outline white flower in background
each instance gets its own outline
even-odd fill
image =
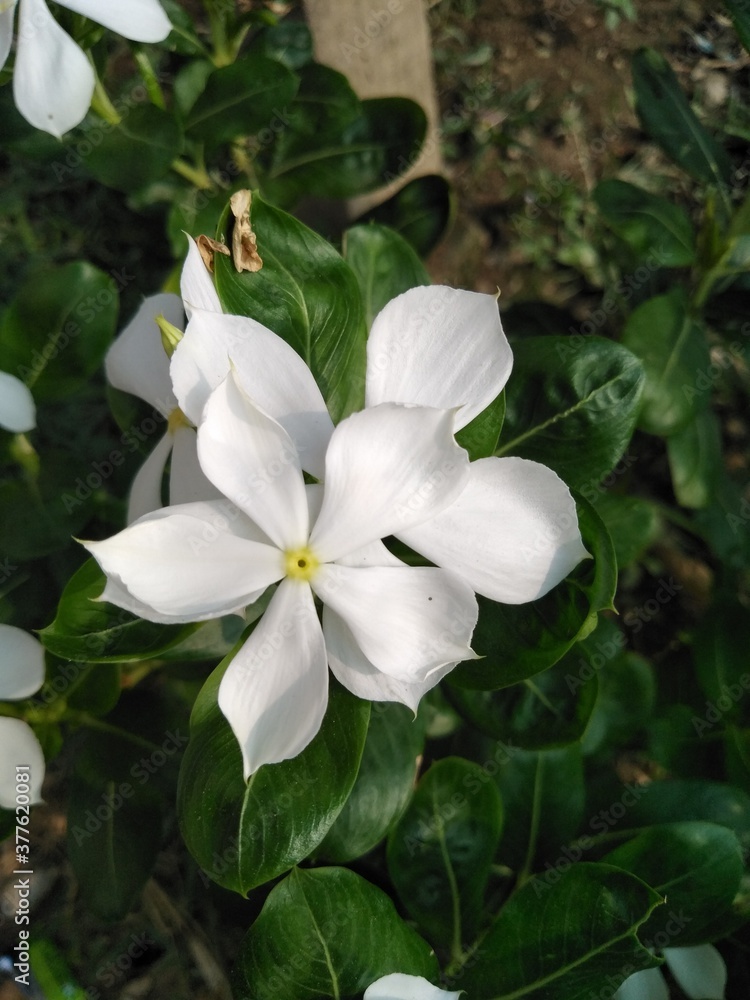
[[[30,772],[30,786],[29,797],[33,803],[41,802],[41,789],[44,776],[45,766],[42,749],[30,727],[20,719],[0,716],[0,807],[7,809],[16,808],[16,767],[23,767]],[[42,645],[32,636],[17,627],[1,624],[0,629],[0,700],[24,700],[40,688],[44,679],[44,651]]]
[[[0,70],[4,65],[11,49],[15,8],[19,7],[15,65],[13,75],[14,100],[19,111],[30,124],[59,138],[82,121],[89,108],[95,84],[94,71],[85,53],[59,25],[43,0],[0,0]],[[169,20],[157,0],[58,0],[62,6],[85,16],[131,40],[148,43],[164,40],[172,29]]]
[[[663,957],[672,975],[686,996],[692,1000],[724,1000],[727,975],[725,963],[716,948],[709,944],[695,946],[663,949]],[[616,992],[614,1000],[670,1000],[669,988],[659,968],[645,970],[632,974]]]
[[[0,370],[0,427],[15,433],[22,433],[32,430],[36,425],[36,413],[34,401],[31,393],[27,386],[14,375]]]
[[[166,463],[171,457],[170,478],[170,503],[216,498],[217,492],[205,478],[197,461],[195,428],[182,414],[172,389],[168,357],[164,349],[156,318],[162,316],[175,327],[183,327],[185,311],[189,316],[194,302],[204,309],[221,312],[219,299],[194,241],[190,238],[188,254],[181,275],[181,297],[173,294],[163,293],[147,297],[129,323],[112,344],[105,359],[105,370],[110,384],[147,402],[167,420],[167,429],[137,474],[129,496],[127,519],[130,523],[145,514],[162,507],[161,486]]]
[[[256,600],[270,584],[280,583],[260,623],[233,658],[221,682],[218,701],[241,745],[246,777],[262,765],[297,755],[317,733],[327,706],[328,664],[344,685],[357,690],[359,670],[384,677],[384,684],[428,689],[459,661],[475,656],[468,645],[479,613],[471,588],[456,576],[435,567],[409,567],[392,556],[380,541],[400,526],[419,523],[454,500],[468,478],[468,457],[452,437],[452,411],[387,403],[350,416],[334,429],[325,456],[325,487],[305,487],[295,445],[286,430],[245,395],[232,371],[210,396],[198,434],[198,452],[203,471],[231,502],[207,502],[170,507],[147,516],[107,541],[85,543],[109,578],[102,597],[158,622],[198,621],[236,612]],[[325,604],[322,628],[314,603],[314,594]],[[438,483],[423,496],[424,483],[434,483],[439,469]]]
[[[457,1000],[463,991],[451,992],[440,989],[422,977],[398,973],[393,973],[380,978],[366,989],[363,1000]]]

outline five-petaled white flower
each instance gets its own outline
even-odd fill
[[[40,745],[30,727],[23,720],[0,716],[0,808],[11,809],[16,807],[17,780],[16,769],[21,768],[29,772],[30,798],[32,803],[41,802],[41,790],[45,769],[44,756]],[[0,656],[3,666],[0,676],[0,700],[21,700],[36,692],[44,680],[44,651],[41,643],[32,636],[20,629],[3,623],[0,627]]]
[[[27,386],[15,376],[5,371],[0,371],[0,427],[15,433],[22,433],[32,430],[36,425],[36,411],[34,401],[31,393]]]
[[[261,765],[295,756],[317,733],[327,702],[327,665],[354,694],[370,700],[398,700],[412,706],[459,661],[473,656],[469,644],[478,613],[473,591],[506,603],[523,603],[545,594],[585,556],[570,491],[551,469],[519,458],[491,458],[471,463],[452,435],[501,392],[513,360],[492,297],[442,288],[418,288],[396,298],[377,317],[369,340],[367,408],[334,428],[317,385],[301,358],[280,338],[252,319],[196,309],[171,361],[172,384],[181,409],[198,428],[198,456],[205,475],[232,503],[212,502],[167,508],[146,516],[110,540],[87,545],[108,576],[103,598],[154,621],[198,621],[245,608],[270,584],[282,580],[260,625],[235,657],[222,680],[219,702],[242,746],[246,775]],[[409,568],[390,554],[380,540],[394,534],[438,566]],[[323,487],[304,488],[301,469],[323,481]],[[316,615],[313,593],[325,604],[322,631]]]
[[[59,138],[82,121],[88,110],[95,85],[94,72],[86,55],[53,17],[44,0],[9,0],[0,0],[0,70],[4,65],[11,49],[15,8],[20,5],[13,83],[14,100],[19,111],[30,124]],[[81,14],[130,39],[141,42],[158,42],[167,37],[172,27],[158,0],[58,0],[62,6]]]
[[[726,966],[719,952],[710,944],[663,949],[663,957],[671,973],[686,996],[692,1000],[724,1000],[727,977]],[[669,988],[659,968],[640,971],[629,976],[615,994],[614,1000],[670,1000]]]
[[[423,977],[397,973],[393,973],[380,978],[365,990],[363,1000],[457,1000],[463,991],[452,992],[443,990],[435,986]]]

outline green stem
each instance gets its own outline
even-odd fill
[[[193,166],[180,159],[175,159],[171,165],[172,169],[183,177],[199,189],[204,190],[212,189],[213,185],[211,180],[205,169]]]
[[[139,50],[134,52],[134,56],[144,81],[149,98],[152,104],[156,107],[166,111],[166,104],[164,95],[155,72],[145,52]]]
[[[117,111],[105,90],[94,67],[95,79],[95,84],[94,91],[91,102],[91,107],[93,111],[106,121],[115,126],[121,124],[121,117]]]

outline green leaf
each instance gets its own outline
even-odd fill
[[[696,821],[654,826],[637,834],[633,839],[606,855],[602,860],[632,873],[651,886],[666,899],[667,905],[658,909],[641,929],[642,940],[648,945],[660,947],[684,947],[706,943],[705,932],[715,920],[728,916],[743,874],[742,852],[736,835],[725,827]]]
[[[64,453],[48,453],[41,468],[39,478],[34,482],[24,479],[8,480],[0,484],[0,507],[3,513],[0,522],[0,552],[12,559],[25,560],[37,558],[71,546],[71,536],[85,524],[90,514],[90,508],[87,504],[79,502],[65,490],[70,487],[71,461]]]
[[[459,980],[469,997],[480,997],[484,1000],[580,1000],[592,993],[598,997],[604,983],[607,997],[633,972],[658,965],[658,961],[638,940],[636,933],[648,916],[663,901],[654,891],[634,876],[607,865],[582,863],[572,866],[553,886],[533,879],[511,898],[473,956],[473,964]]]
[[[108,186],[124,192],[133,192],[157,180],[167,173],[173,161],[182,151],[183,137],[181,128],[173,115],[150,104],[132,106],[124,112],[121,122],[115,126],[98,126],[93,130],[104,129],[99,145],[93,145],[85,160],[87,169],[96,180]],[[80,142],[75,146],[80,149]]]
[[[413,287],[430,285],[431,281],[428,273],[412,248],[398,233],[381,225],[370,223],[349,228],[343,235],[344,258],[356,276],[364,304],[366,325],[369,330],[375,317],[390,300]]]
[[[342,810],[320,846],[317,853],[328,860],[340,863],[362,856],[376,846],[386,835],[405,808],[412,794],[417,770],[425,741],[424,722],[421,717],[415,719],[407,707],[393,703],[374,703],[359,771],[353,789]]]
[[[575,642],[589,633],[596,625],[599,611],[612,606],[617,580],[617,568],[611,540],[602,521],[588,502],[581,499],[578,503],[579,525],[585,546],[594,558],[582,561],[565,580],[539,600],[520,605],[503,605],[478,596],[480,615],[471,645],[484,659],[463,662],[451,674],[451,682],[463,687],[485,690],[510,686],[538,674],[558,661]]]
[[[178,809],[184,841],[200,865],[214,881],[241,894],[285,872],[315,850],[336,819],[354,785],[365,740],[370,704],[353,697],[337,684],[332,683],[326,715],[317,737],[296,757],[278,764],[263,766],[244,782],[240,747],[217,702],[219,683],[232,657],[227,657],[210,676],[195,703],[191,718],[190,741],[183,760],[178,791]]]
[[[750,52],[750,10],[747,6],[745,0],[724,0],[725,4],[731,16],[735,29],[740,40],[745,49]]]
[[[298,70],[313,60],[313,45],[312,36],[308,27],[303,21],[295,21],[287,18],[266,29],[253,41],[263,55],[282,63],[292,70]]]
[[[633,56],[632,67],[637,113],[644,128],[675,163],[697,180],[714,185],[728,184],[731,178],[732,166],[726,153],[705,130],[693,112],[671,68],[663,56],[653,49],[642,48]]]
[[[86,383],[99,368],[115,331],[118,311],[118,289],[112,278],[86,262],[76,262],[32,275],[0,318],[0,355],[3,369],[16,375],[30,387],[36,401],[65,399]]]
[[[313,870],[296,869],[271,891],[260,915],[245,938],[232,984],[235,1000],[317,1000],[324,997],[342,998],[360,995],[374,981],[393,972],[436,979],[438,970],[434,956],[428,946],[398,915],[388,896],[351,871],[340,868],[320,868]]]
[[[506,408],[506,399],[504,389],[488,406],[456,434],[456,440],[459,445],[467,450],[471,461],[492,456],[495,452],[504,421]]]
[[[354,273],[336,251],[321,237],[292,217],[255,196],[250,210],[252,227],[258,238],[258,251],[263,260],[263,268],[255,273],[237,273],[229,257],[217,255],[215,265],[216,287],[224,309],[230,313],[249,316],[262,323],[293,346],[310,367],[335,422],[364,405],[366,333],[362,300]],[[226,214],[221,226],[226,226]]]
[[[622,570],[637,561],[657,538],[662,530],[662,521],[657,505],[640,497],[602,492],[593,499],[595,509],[605,524],[613,542],[618,569]]]
[[[637,308],[628,319],[622,337],[623,342],[642,362],[646,377],[638,426],[647,432],[666,436],[681,430],[708,404],[706,392],[712,383],[707,373],[710,365],[710,357],[705,334],[701,326],[689,312],[684,289],[677,287],[668,293],[649,299]]]
[[[649,662],[634,653],[626,652],[610,662],[598,673],[599,685],[599,695],[583,739],[583,750],[586,755],[600,750],[604,746],[620,747],[637,737],[652,716],[656,700],[656,684],[653,670]]]
[[[552,748],[579,740],[585,731],[597,698],[597,682],[595,673],[575,685],[569,682],[570,662],[578,646],[555,665],[531,679],[498,691],[473,691],[446,683],[444,689],[450,700],[464,718],[482,732],[494,738],[531,750]]]
[[[229,65],[216,69],[209,75],[205,88],[192,107],[186,125],[186,131],[189,137],[215,146],[242,136],[249,136],[268,126],[277,114],[277,109],[282,108],[292,100],[298,88],[298,78],[282,63],[260,55],[250,54]]]
[[[626,241],[640,258],[645,258],[652,252],[657,253],[660,265],[666,267],[690,266],[694,261],[695,234],[688,215],[681,207],[638,187],[616,179],[609,179],[598,184],[594,192],[594,199],[605,220],[616,234]]]
[[[574,489],[594,488],[616,464],[628,445],[635,425],[644,379],[641,363],[628,349],[597,337],[590,337],[574,344],[568,337],[530,337],[513,343],[514,371],[506,389],[506,414],[503,438],[497,455],[513,454],[540,462],[552,468]]]
[[[463,944],[472,940],[478,929],[488,878],[502,828],[502,805],[497,788],[487,773],[477,764],[454,756],[434,763],[422,778],[405,813],[389,837],[387,858],[390,876],[407,911],[433,944],[450,951],[454,958],[461,954]]]
[[[681,506],[696,509],[705,508],[710,504],[716,491],[716,483],[720,476],[722,468],[722,445],[719,421],[710,409],[698,413],[683,429],[667,437],[667,452],[675,497]]]
[[[329,198],[348,198],[387,184],[401,175],[416,159],[426,132],[426,115],[418,104],[405,98],[389,97],[362,101],[359,117],[337,129],[330,128],[317,135],[289,130],[274,151],[273,159],[262,182],[262,189],[268,198],[290,206],[306,194]]]
[[[715,730],[717,725],[723,728],[729,723],[750,724],[750,710],[747,706],[747,693],[750,688],[750,667],[747,656],[750,640],[750,618],[745,607],[732,598],[726,598],[718,601],[704,618],[694,638],[693,652],[697,675],[708,701],[704,714],[693,721],[696,735],[701,737]]]
[[[133,768],[138,766],[138,756],[149,754],[148,745],[134,747],[130,740],[107,734],[89,734],[84,744],[77,745],[68,806],[68,855],[88,910],[101,919],[111,921],[122,918],[132,906],[150,874],[161,844],[162,792],[144,771],[145,781],[137,780]]]
[[[72,577],[63,591],[54,621],[38,633],[46,648],[62,658],[87,662],[122,662],[144,660],[155,656],[193,632],[197,625],[162,625],[143,620],[120,608],[97,599],[104,589],[105,577],[94,559],[88,559]]]
[[[426,257],[440,240],[448,226],[452,214],[451,188],[447,179],[439,175],[426,175],[412,180],[399,189],[395,194],[360,217],[358,221],[364,223],[371,221],[387,226],[402,235],[421,257]]]

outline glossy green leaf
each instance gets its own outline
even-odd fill
[[[355,698],[337,684],[332,683],[326,716],[317,737],[295,758],[276,764],[263,766],[244,782],[240,747],[217,703],[219,683],[231,659],[227,657],[209,677],[195,704],[191,718],[190,739],[183,761],[178,792],[178,810],[184,841],[202,868],[214,881],[241,894],[285,872],[316,849],[342,809],[353,786],[358,771],[367,730],[370,704]]]
[[[575,649],[555,665],[532,678],[498,691],[475,691],[447,684],[445,690],[453,704],[465,719],[485,734],[527,749],[546,749],[577,741],[584,733],[597,698],[597,682],[595,673],[578,684],[571,684],[569,680],[570,666],[567,659],[575,654]]]
[[[157,655],[195,630],[196,625],[162,625],[143,620],[120,608],[97,599],[104,589],[105,577],[94,559],[88,559],[71,578],[63,591],[54,621],[39,632],[40,639],[49,650],[62,658],[87,662],[122,662],[146,659]]]
[[[461,954],[462,945],[472,940],[477,931],[484,904],[484,895],[502,827],[502,806],[497,787],[479,765],[453,756],[434,763],[422,778],[405,813],[389,836],[387,857],[389,873],[405,908],[431,943],[450,951],[453,956]]]
[[[486,408],[456,434],[456,440],[459,445],[466,449],[472,461],[482,458],[491,457],[495,452],[503,425],[506,411],[506,399],[504,389]]]
[[[594,487],[615,466],[627,447],[635,425],[644,379],[641,363],[628,349],[594,336],[577,342],[565,337],[530,337],[513,343],[514,369],[506,390],[506,419],[498,455],[518,455],[552,467],[573,490]]]
[[[75,262],[36,274],[25,283],[0,320],[0,356],[3,370],[16,375],[30,387],[36,401],[64,399],[83,385],[98,370],[115,331],[118,311],[118,289],[112,278],[86,262]]]
[[[664,57],[653,49],[642,48],[633,56],[632,67],[637,113],[644,128],[675,163],[697,180],[712,184],[729,184],[732,169],[731,162],[723,148],[712,138],[697,119],[671,68]]]
[[[618,656],[598,672],[599,688],[597,701],[582,741],[584,753],[590,754],[600,750],[604,745],[619,747],[636,738],[652,716],[656,701],[656,683],[653,668],[646,660],[634,653],[627,652]]]
[[[603,492],[598,494],[593,502],[596,510],[608,529],[613,543],[618,567],[621,571],[638,560],[658,537],[662,528],[662,520],[656,504],[640,497]]]
[[[683,429],[669,436],[667,440],[667,452],[675,497],[681,506],[696,509],[705,508],[711,503],[722,468],[722,446],[719,422],[711,410],[707,409],[696,414]]]
[[[361,994],[372,982],[394,971],[435,980],[437,976],[437,963],[429,947],[398,915],[388,896],[353,872],[342,868],[320,868],[312,870],[295,869],[271,891],[260,915],[246,936],[233,978],[233,996],[238,1000],[317,1000],[324,997],[353,997]]]
[[[394,703],[374,703],[358,775],[353,788],[342,810],[316,852],[327,860],[342,863],[361,856],[376,846],[386,835],[405,808],[412,794],[425,739],[424,721],[421,715],[416,719],[407,707]]]
[[[271,124],[278,110],[291,101],[298,87],[298,77],[280,62],[260,55],[251,54],[237,60],[233,64],[216,69],[209,75],[205,88],[192,107],[186,123],[186,131],[189,137],[215,146],[242,136],[250,136]]]
[[[353,227],[345,231],[343,239],[344,258],[356,276],[364,304],[366,325],[369,330],[375,317],[391,299],[412,288],[431,284],[429,274],[410,245],[396,232],[382,225],[371,223]]]
[[[371,221],[387,226],[402,235],[421,257],[426,257],[441,239],[447,228],[452,214],[451,189],[449,182],[442,175],[427,175],[411,180],[388,199],[358,218],[360,223]]]
[[[653,826],[638,833],[633,839],[610,852],[602,860],[632,873],[651,886],[666,899],[668,905],[659,908],[643,926],[641,936],[644,943],[664,947],[683,947],[705,943],[705,931],[716,920],[727,915],[738,890],[743,871],[742,851],[734,832],[715,824],[695,821]]]
[[[484,658],[460,664],[451,674],[451,682],[463,687],[485,690],[507,687],[540,673],[558,661],[575,642],[589,633],[596,625],[599,611],[612,607],[617,580],[617,568],[611,539],[600,518],[586,501],[580,500],[578,504],[579,525],[585,545],[594,558],[582,561],[565,580],[539,600],[520,605],[503,605],[478,596],[480,615],[471,646]]]
[[[584,803],[583,763],[579,744],[573,744],[561,749],[538,751],[526,751],[509,744],[500,744],[507,749],[496,776],[503,803],[505,820],[503,834],[496,860],[516,871],[530,873],[540,870],[545,863],[549,868],[564,860],[570,865],[570,857],[563,854],[563,849],[573,838],[583,817]]]
[[[364,405],[364,390],[366,330],[361,296],[354,273],[336,251],[321,237],[295,219],[256,196],[251,205],[251,222],[258,239],[258,251],[263,260],[263,268],[255,273],[237,273],[229,257],[217,255],[215,266],[216,285],[223,307],[227,312],[249,316],[262,323],[291,344],[309,366],[322,392],[335,422]],[[226,214],[221,225],[226,227]]]
[[[695,636],[693,652],[697,675],[706,698],[705,709],[694,721],[696,735],[702,737],[730,723],[739,724],[750,724],[750,712],[748,694],[750,690],[750,665],[747,654],[750,643],[750,615],[745,607],[733,599],[726,598],[717,602],[703,620]]]
[[[579,1000],[590,995],[598,996],[604,987],[607,997],[634,971],[659,965],[659,961],[639,942],[637,934],[642,924],[661,902],[661,897],[636,877],[607,865],[583,863],[570,867],[553,886],[532,880],[515,894],[505,907],[473,956],[473,963],[459,981],[470,997],[480,997],[484,1000]]]
[[[667,435],[680,431],[707,405],[707,391],[711,385],[709,374],[710,358],[705,332],[690,312],[683,288],[677,287],[668,293],[648,300],[637,308],[628,319],[622,337],[623,342],[642,362],[646,377],[638,426],[650,433]]]
[[[253,42],[260,52],[270,58],[282,63],[292,70],[298,70],[313,60],[313,42],[310,30],[305,22],[285,18],[262,32]]]
[[[689,266],[694,260],[695,234],[687,213],[679,206],[660,196],[654,195],[643,189],[616,179],[607,179],[598,184],[594,192],[594,199],[605,220],[615,233],[627,242],[640,258],[645,258],[652,252],[657,254],[660,266],[675,267]]]
[[[93,145],[85,160],[86,167],[97,181],[121,191],[133,192],[157,180],[167,173],[172,163],[181,153],[183,141],[182,131],[173,114],[149,104],[133,106],[124,112],[121,122],[115,126],[98,126],[105,129],[98,145]]]

